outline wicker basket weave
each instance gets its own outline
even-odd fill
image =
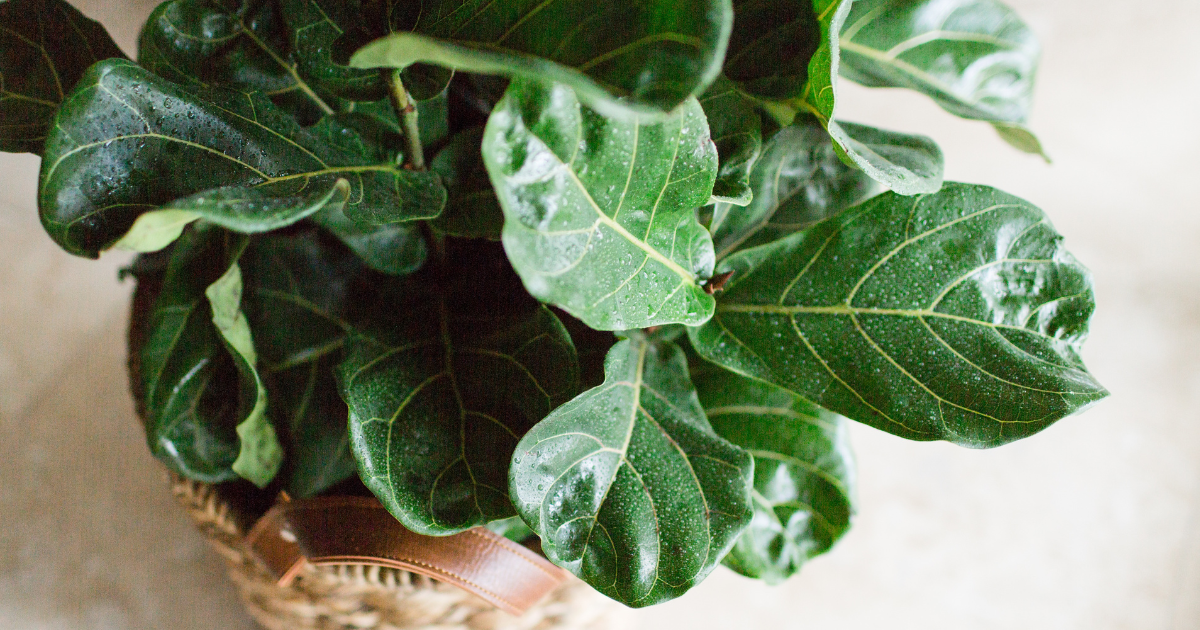
[[[171,474],[170,480],[173,493],[224,561],[250,615],[267,630],[341,630],[345,629],[422,630],[613,630],[627,626],[628,616],[622,606],[603,597],[578,580],[572,579],[522,616],[513,617],[480,598],[459,588],[404,571],[365,565],[306,566],[292,584],[283,588],[258,561],[245,551],[243,519],[214,487]]]

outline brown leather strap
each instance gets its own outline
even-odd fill
[[[282,585],[288,584],[298,573],[306,560],[316,565],[337,564],[369,564],[405,570],[459,586],[511,613],[519,615],[536,603],[566,579],[568,574],[532,551],[480,526],[451,536],[425,536],[406,530],[376,499],[360,497],[325,497],[278,503],[257,522],[247,537],[251,549],[279,578]]]

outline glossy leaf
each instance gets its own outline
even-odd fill
[[[239,440],[239,455],[230,466],[234,472],[261,488],[266,486],[275,476],[282,462],[283,452],[274,429],[267,415],[267,391],[257,369],[257,355],[248,321],[241,309],[243,286],[240,267],[235,261],[220,278],[206,288],[205,293],[211,308],[213,322],[231,355],[242,379],[253,384],[245,389],[253,391],[249,412],[242,414],[236,430]]]
[[[541,300],[555,304],[597,329],[622,330],[671,323],[700,324],[711,316],[714,301],[699,284],[711,275],[713,257],[710,236],[696,220],[695,209],[709,201],[717,168],[717,157],[700,104],[692,99],[669,117],[655,122],[611,120],[581,105],[569,87],[515,80],[491,115],[483,140],[484,160],[506,218],[503,233],[504,247],[530,293]]]
[[[124,56],[103,27],[63,0],[8,0],[0,3],[0,151],[41,153],[46,136],[58,106],[90,65],[103,59]]]
[[[749,452],[754,458],[753,519],[723,563],[742,574],[776,584],[797,573],[806,561],[827,551],[848,530],[853,512],[853,463],[844,419],[783,389],[734,374],[718,367],[694,365],[692,376],[708,418],[718,434]]]
[[[513,458],[511,493],[516,510],[539,536],[547,557],[608,596],[634,607],[650,605],[680,596],[710,573],[751,519],[749,491],[754,467],[749,454],[713,433],[689,379],[684,354],[676,345],[636,339],[619,341],[608,353],[605,384],[587,391],[556,410],[524,436]]]
[[[350,67],[347,61],[355,49],[373,39],[386,35],[396,28],[407,28],[405,16],[411,9],[422,10],[419,2],[344,0],[282,0],[282,7],[289,25],[291,45],[297,60],[297,72],[319,90],[353,101],[375,101],[386,97],[390,88],[387,78],[377,70]],[[412,97],[419,101],[433,98],[445,90],[453,74],[452,70],[419,64],[402,71],[402,82]]]
[[[390,275],[403,275],[411,273],[420,268],[427,256],[427,246],[416,223],[397,223],[375,226],[365,226],[348,219],[340,207],[330,207],[312,217],[314,222],[333,234],[360,257],[366,265],[375,270]]]
[[[819,45],[809,60],[808,69],[800,100],[801,107],[813,114],[824,124],[828,125],[834,118],[836,102],[836,83],[839,65],[839,33],[849,14],[854,0],[812,0],[813,8],[817,16],[820,32],[820,41]]]
[[[631,111],[648,115],[671,110],[703,91],[716,76],[728,42],[732,15],[729,0],[617,0],[599,3],[582,0],[559,0],[553,3],[536,0],[506,0],[480,5],[462,0],[424,0],[420,12],[407,28],[371,43],[354,54],[350,64],[359,68],[389,67],[404,68],[420,61],[472,72],[554,81],[571,86],[588,105],[610,115]]]
[[[939,193],[908,200],[887,192],[791,238],[730,256],[718,270],[734,271],[712,321],[688,332],[697,350],[707,358],[740,373],[782,386],[832,411],[904,437],[923,440],[942,439],[973,447],[997,446],[1032,434],[1108,394],[1086,370],[1078,354],[1094,306],[1090,274],[1069,254],[1041,211],[1017,198],[983,186],[949,184]]]
[[[943,155],[939,147],[928,137],[880,129],[844,121],[831,121],[828,126],[828,132],[848,159],[873,179],[887,186],[893,191],[903,195],[913,195],[935,192],[941,188],[943,182],[944,168]]]
[[[41,176],[39,202],[43,224],[54,239],[69,252],[93,257],[123,237],[140,215],[178,199],[219,187],[269,187],[273,193],[296,196],[311,187],[331,186],[340,178],[351,184],[345,214],[355,222],[382,223],[433,217],[440,212],[445,193],[435,174],[410,172],[391,162],[379,163],[386,154],[331,116],[312,129],[304,130],[260,95],[210,89],[201,97],[124,60],[108,60],[94,65],[64,103],[46,147]],[[269,202],[261,206],[268,214],[278,209]]]
[[[499,240],[504,222],[504,215],[487,173],[481,152],[483,129],[478,127],[461,131],[431,162],[430,169],[441,176],[448,193],[445,212],[432,223],[438,230],[453,236]]]
[[[340,211],[350,196],[351,188],[347,180],[339,179],[292,194],[296,187],[286,184],[257,187],[241,186],[230,186],[213,189],[171,202],[157,209],[138,216],[129,230],[112,248],[141,252],[157,251],[177,239],[187,225],[199,219],[242,233],[264,232],[288,226],[326,208],[334,212]]]
[[[734,24],[724,65],[724,74],[748,94],[767,100],[784,100],[802,97],[808,78],[810,60],[822,43],[821,25],[811,0],[733,0]]]
[[[711,196],[718,202],[743,206],[750,203],[753,195],[749,180],[751,171],[759,156],[762,146],[761,118],[752,101],[742,95],[728,79],[720,77],[699,100],[703,108],[709,126],[712,139],[717,148],[719,160],[718,173]]]
[[[298,83],[286,56],[286,33],[275,2],[247,2],[236,0],[171,0],[162,3],[152,12],[139,34],[137,60],[139,65],[175,83],[199,83],[208,85],[233,86],[268,92],[296,89]]]
[[[777,103],[762,103],[785,124],[790,123],[797,111],[806,111],[817,118],[837,144],[840,155],[876,180],[900,194],[911,195],[936,192],[942,184],[942,154],[930,139],[836,120],[836,81],[840,62],[839,33],[851,10],[852,0],[813,0],[821,35],[821,42],[809,61],[806,81],[799,97]]]
[[[357,474],[356,463],[350,450],[346,407],[338,392],[333,370],[343,357],[343,345],[350,328],[356,300],[355,288],[365,269],[356,255],[312,229],[293,235],[274,235],[256,238],[242,258],[246,284],[245,307],[254,335],[269,396],[271,417],[280,432],[287,454],[281,475],[284,489],[295,498],[313,496]]]
[[[781,129],[767,142],[750,176],[749,184],[754,198],[745,208],[718,202],[710,228],[718,260],[736,251],[773,241],[811,226],[860,201],[872,192],[874,182],[862,171],[846,166],[837,155],[832,141],[825,131],[812,117],[804,116],[791,126]]]
[[[338,371],[341,392],[349,407],[351,444],[364,482],[395,517],[411,530],[430,535],[446,535],[515,514],[507,494],[509,460],[518,440],[527,430],[578,391],[578,366],[569,335],[552,313],[523,293],[497,246],[448,256],[456,268],[435,281],[435,269],[383,288],[379,297],[371,300],[379,311],[369,327],[348,340],[346,357]]]
[[[147,338],[140,350],[140,377],[147,437],[152,453],[170,468],[190,478],[209,483],[228,481],[238,477],[231,467],[241,451],[236,428],[241,419],[239,409],[244,398],[258,392],[243,392],[237,369],[222,343],[220,334],[213,323],[211,310],[205,295],[206,288],[226,271],[242,244],[217,228],[189,230],[172,250],[158,299],[147,316]]]
[[[841,75],[869,87],[905,87],[924,93],[949,112],[962,117],[1002,123],[1023,123],[1028,116],[1040,49],[1036,37],[1013,10],[994,0],[856,0],[840,35]]]
[[[388,97],[387,83],[378,71],[352,68],[334,59],[341,49],[338,45],[343,36],[366,28],[363,3],[356,0],[282,0],[282,7],[290,28],[292,43],[298,62],[298,71],[321,90],[355,101],[374,101]]]

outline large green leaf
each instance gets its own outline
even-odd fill
[[[942,154],[935,144],[927,138],[877,129],[863,125],[836,121],[836,83],[840,60],[839,34],[851,10],[853,0],[812,0],[820,22],[821,44],[809,62],[807,79],[801,98],[791,101],[802,111],[807,111],[817,117],[837,144],[841,155],[876,180],[900,194],[911,195],[936,192],[942,185]]]
[[[159,5],[148,18],[139,35],[137,57],[139,65],[175,83],[197,82],[208,85],[233,86],[270,93],[297,89],[301,85],[286,58],[287,44],[285,30],[275,2],[231,0],[170,0]]]
[[[124,56],[101,25],[87,18],[63,0],[8,0],[0,3],[0,151],[41,153],[48,130],[59,105],[89,66],[102,59]]]
[[[297,59],[299,73],[319,89],[356,101],[371,101],[386,97],[389,89],[387,78],[377,70],[351,67],[347,65],[351,52],[363,44],[398,29],[406,30],[410,27],[412,11],[422,12],[421,2],[354,0],[282,0],[282,7],[290,27],[292,45]],[[452,72],[441,68],[417,65],[402,72],[404,85],[417,100],[426,100],[442,92],[452,77]]]
[[[1024,152],[1045,155],[1035,135],[1023,126],[1029,112],[1040,47],[1034,34],[1012,9],[994,0],[858,0],[843,28],[840,41],[842,56],[841,75],[869,87],[907,87],[931,96],[938,105],[955,115],[992,122],[1003,139]]]
[[[748,528],[739,538],[723,563],[741,574],[778,584],[798,571],[807,560],[826,551],[848,530],[853,512],[853,466],[844,419],[813,404],[784,389],[749,379],[712,365],[693,366],[692,377],[709,420],[718,434],[748,451],[754,458],[753,518]]]
[[[679,596],[710,573],[751,520],[750,490],[754,464],[749,454],[713,433],[688,378],[686,358],[677,345],[637,339],[620,341],[610,351],[605,365],[606,381],[557,409],[522,438],[512,461],[511,494],[518,513],[540,537],[546,557],[571,571],[604,594],[631,606],[647,606]]]
[[[745,208],[718,202],[710,228],[718,260],[735,251],[770,242],[810,226],[863,199],[873,191],[873,181],[862,171],[846,166],[837,155],[831,139],[822,127],[811,116],[802,116],[791,126],[780,129],[766,144],[750,175],[749,185],[754,198]]]
[[[717,168],[717,157],[701,107],[693,98],[668,118],[650,122],[609,119],[581,105],[572,90],[564,85],[515,80],[490,117],[483,140],[484,160],[506,217],[502,238],[507,252],[530,293],[541,300],[557,304],[595,329],[620,330],[670,323],[700,324],[711,316],[714,301],[700,285],[711,273],[713,262],[712,242],[706,230],[697,222],[695,209],[709,201]]]
[[[508,469],[514,447],[527,430],[579,390],[576,354],[566,330],[551,312],[525,295],[498,247],[473,243],[471,247],[454,248],[447,256],[451,270],[432,269],[382,287],[380,296],[369,299],[377,307],[370,326],[347,341],[347,356],[338,369],[341,392],[349,407],[351,444],[364,482],[396,517],[410,530],[433,535],[449,534],[515,514],[507,494]]]
[[[178,199],[219,187],[255,187],[279,196],[302,196],[309,187],[333,187],[339,178],[351,185],[344,213],[354,221],[378,224],[432,217],[439,213],[446,194],[435,174],[408,171],[393,162],[379,162],[386,155],[332,116],[312,129],[302,131],[293,119],[259,95],[211,89],[202,97],[124,60],[107,60],[92,66],[64,103],[46,147],[41,176],[39,203],[44,227],[68,252],[93,257],[123,237],[140,215]],[[227,204],[221,207],[245,218],[258,208],[267,213],[278,212],[278,206],[259,198],[249,205]]]
[[[340,212],[352,192],[349,182],[344,179],[325,181],[306,190],[297,190],[288,183],[262,186],[229,186],[212,189],[170,202],[154,210],[140,215],[122,238],[110,247],[117,249],[142,252],[158,251],[177,239],[187,225],[199,219],[203,219],[231,230],[246,233],[264,232],[288,226],[319,211]]]
[[[600,3],[583,0],[500,0],[486,4],[461,0],[422,0],[419,14],[395,33],[361,48],[350,61],[358,68],[387,67],[404,68],[420,61],[468,71],[559,82],[573,87],[585,103],[610,115],[631,111],[650,114],[671,110],[701,92],[717,75],[726,50],[732,21],[730,0],[614,0]]]
[[[948,184],[940,193],[909,200],[887,192],[797,235],[729,257],[717,270],[734,272],[712,321],[688,332],[699,353],[737,372],[782,386],[835,412],[907,438],[946,440],[973,447],[995,446],[1028,436],[1108,394],[1085,369],[1078,354],[1094,307],[1090,274],[1065,249],[1043,213],[1027,202],[984,186]]]
[[[445,211],[432,223],[439,231],[455,236],[470,238],[486,238],[499,241],[504,221],[504,215],[487,173],[481,151],[483,128],[477,127],[459,132],[431,163],[430,168],[441,176],[448,192]]]
[[[949,112],[962,117],[1005,123],[1022,123],[1028,116],[1040,49],[1035,36],[1014,11],[996,0],[857,0],[840,34],[841,75],[870,87],[905,87],[924,93]]]
[[[290,27],[292,42],[299,64],[298,68],[303,76],[324,90],[355,101],[373,101],[387,97],[388,86],[379,71],[352,68],[336,61],[338,41],[349,31],[354,32],[366,28],[363,3],[357,0],[282,0],[283,9]]]
[[[712,197],[719,202],[745,206],[751,201],[753,194],[749,180],[751,171],[758,158],[762,147],[761,116],[755,108],[753,101],[742,95],[728,79],[720,77],[700,99],[719,158],[718,174],[713,187]]]
[[[143,405],[147,436],[151,452],[172,469],[190,478],[210,483],[228,481],[238,477],[231,467],[241,451],[236,427],[241,419],[239,412],[243,400],[257,396],[257,391],[245,391],[233,360],[223,346],[220,334],[214,325],[204,290],[225,272],[245,243],[216,228],[189,230],[174,247],[163,279],[161,292],[146,318],[147,338],[140,350],[140,389],[144,394]]]
[[[241,413],[236,430],[240,443],[238,456],[231,466],[233,471],[261,488],[266,486],[276,475],[282,463],[283,451],[267,413],[267,391],[258,371],[257,354],[248,321],[241,308],[243,285],[240,267],[235,261],[223,275],[205,289],[211,309],[213,322],[234,362],[241,379],[249,384],[243,391],[252,391],[249,402],[243,406],[250,409]]]
[[[734,26],[724,64],[724,74],[748,94],[767,100],[784,100],[802,97],[808,78],[810,60],[820,47],[822,40],[821,24],[811,0],[733,0]]]
[[[255,239],[241,259],[246,281],[245,310],[254,334],[269,397],[271,417],[282,436],[287,455],[281,476],[284,488],[294,497],[311,497],[356,474],[356,464],[350,450],[346,406],[339,396],[333,368],[342,360],[345,339],[352,327],[349,321],[356,306],[354,290],[364,271],[363,263],[351,252],[315,231],[309,230],[293,235],[272,235]]]

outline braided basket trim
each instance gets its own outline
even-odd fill
[[[172,493],[225,562],[250,616],[266,630],[611,630],[629,626],[628,610],[573,578],[519,618],[502,612],[482,599],[456,587],[402,570],[359,564],[321,566],[306,565],[292,584],[283,588],[245,549],[243,537],[231,508],[214,487],[169,473]]]

